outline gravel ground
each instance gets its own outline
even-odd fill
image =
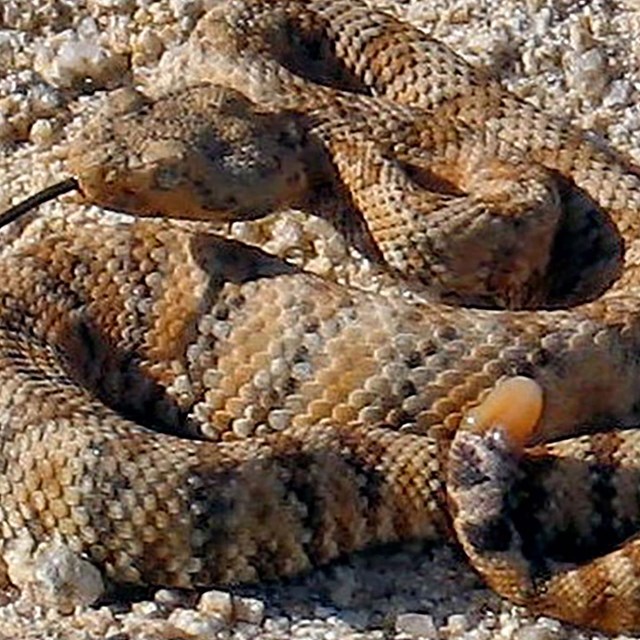
[[[328,639],[384,638],[556,640],[603,637],[573,629],[552,620],[531,617],[492,594],[468,568],[460,553],[448,545],[422,545],[388,549],[361,555],[289,583],[198,594],[169,591],[128,594],[98,608],[77,608],[71,616],[38,605],[26,593],[20,598],[8,591],[0,608],[0,638],[108,638],[112,640],[190,638],[324,638]],[[65,143],[99,104],[106,90],[133,83],[149,89],[161,73],[170,73],[172,57],[203,11],[216,0],[3,0],[0,6],[0,188],[0,209],[64,176]],[[640,112],[637,106],[640,77],[640,6],[636,0],[467,0],[374,0],[370,3],[394,11],[450,44],[468,59],[500,76],[506,86],[551,114],[595,131],[640,162]],[[230,232],[237,238],[265,243],[268,248],[320,273],[354,281],[367,275],[367,267],[355,267],[339,238],[321,222],[291,212],[259,225],[234,225]],[[38,216],[75,219],[100,213],[58,203],[43,207],[30,224],[37,232]]]

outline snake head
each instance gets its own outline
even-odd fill
[[[236,91],[214,85],[198,85],[151,101],[130,93],[115,97],[125,105],[124,113],[116,113],[113,107],[90,122],[79,140],[72,144],[68,159],[69,168],[76,178],[83,201],[117,211],[143,216],[161,216],[226,222],[260,217],[294,203],[305,191],[307,182],[303,158],[306,135],[293,114],[261,112],[247,99]]]

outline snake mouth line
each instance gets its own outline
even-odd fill
[[[80,191],[80,184],[76,178],[71,177],[54,184],[38,192],[6,210],[0,214],[0,228],[5,226],[16,220],[33,209],[66,193],[73,191]]]

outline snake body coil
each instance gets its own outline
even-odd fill
[[[38,544],[55,536],[102,568],[114,581],[187,587],[288,576],[351,551],[387,541],[444,536],[452,523],[471,561],[498,592],[528,607],[575,623],[612,630],[640,629],[639,477],[640,370],[639,247],[640,180],[627,163],[578,132],[555,123],[475,71],[441,44],[386,14],[371,11],[352,0],[229,0],[203,17],[183,55],[197,83],[159,99],[129,104],[125,112],[96,118],[70,152],[69,166],[85,201],[129,213],[221,221],[250,219],[290,205],[322,208],[319,192],[340,197],[349,214],[335,221],[370,258],[431,300],[422,302],[361,291],[309,274],[256,248],[156,219],[125,225],[71,225],[36,242],[19,243],[0,261],[0,516],[3,552],[25,536]],[[626,250],[620,276],[601,296],[561,309],[533,310],[537,298],[549,299],[548,271],[563,213],[559,193],[566,182],[583,192],[609,217]],[[521,451],[501,430],[478,434],[457,427],[500,381],[515,376],[532,378],[545,394],[536,441],[562,440]]]

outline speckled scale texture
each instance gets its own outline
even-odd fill
[[[317,193],[340,194],[360,221],[349,229],[390,278],[404,277],[410,295],[382,295],[341,285],[307,273],[261,250],[208,233],[200,227],[156,220],[117,226],[67,223],[7,247],[0,265],[0,516],[3,552],[25,538],[38,543],[57,537],[118,582],[188,587],[289,576],[357,549],[390,541],[435,538],[455,532],[471,562],[498,592],[539,612],[608,631],[640,628],[637,526],[640,512],[637,471],[640,374],[637,255],[640,180],[627,162],[580,132],[560,125],[505,92],[439,43],[387,15],[341,0],[299,2],[228,0],[203,17],[183,52],[188,86],[154,101],[121,93],[70,150],[69,166],[86,201],[133,214],[224,221],[252,218],[291,204],[321,206]],[[557,309],[547,277],[567,183],[578,188],[606,213],[627,248],[618,279],[604,292]],[[532,448],[517,452],[500,431],[480,436],[458,428],[462,417],[500,381],[515,374],[534,378],[544,390],[544,409]],[[496,310],[452,306],[451,301],[509,308]],[[536,296],[554,303],[535,311]]]

